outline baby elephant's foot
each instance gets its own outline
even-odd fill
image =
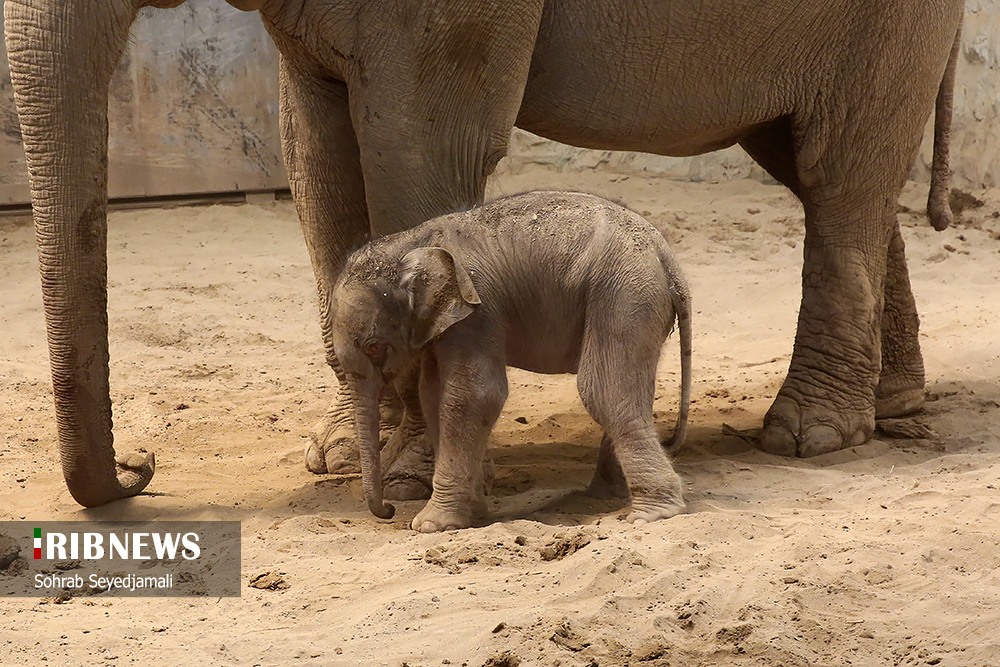
[[[906,416],[917,412],[923,407],[925,400],[924,386],[921,378],[919,383],[914,380],[911,386],[892,385],[887,382],[883,384],[881,380],[875,391],[875,419],[892,418]]]
[[[630,523],[645,523],[663,519],[668,519],[684,511],[685,506],[682,500],[671,500],[661,503],[637,502],[633,502],[631,512],[626,516],[626,520]]]
[[[422,533],[428,533],[467,528],[472,526],[472,514],[471,510],[462,511],[450,510],[438,507],[429,502],[416,516],[411,523],[411,528]]]
[[[638,493],[636,488],[632,489],[631,512],[625,517],[629,523],[644,523],[672,517],[684,511],[685,503],[683,499],[681,478],[671,470],[661,487],[658,483],[657,488],[646,487],[643,493]]]

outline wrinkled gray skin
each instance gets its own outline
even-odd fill
[[[507,365],[541,373],[575,373],[583,405],[606,432],[605,442],[620,463],[633,504],[627,520],[651,521],[675,515],[683,509],[682,486],[657,438],[653,417],[655,379],[660,350],[676,319],[679,325],[682,354],[682,393],[672,448],[681,446],[686,433],[691,369],[690,295],[684,279],[661,234],[637,214],[601,198],[577,193],[539,192],[506,198],[480,208],[436,218],[410,230],[378,239],[351,255],[330,299],[335,351],[341,363],[354,406],[365,497],[372,512],[383,519],[393,516],[393,507],[383,503],[378,436],[378,397],[393,381],[408,384],[419,374],[419,400],[436,457],[431,499],[412,521],[413,529],[427,533],[471,526],[475,515],[485,512],[483,463],[488,437],[507,399]]]
[[[554,139],[590,148],[639,150],[668,155],[694,155],[738,143],[804,203],[806,232],[801,309],[788,375],[765,418],[761,446],[772,453],[809,456],[859,444],[871,436],[876,412],[888,416],[918,409],[923,401],[923,367],[917,338],[918,322],[894,208],[936,98],[936,145],[929,215],[937,228],[947,224],[947,144],[954,66],[964,2],[953,0],[659,0],[228,0],[233,6],[259,12],[281,53],[281,125],[285,164],[317,278],[326,358],[343,381],[334,348],[327,295],[349,251],[371,237],[405,230],[438,215],[469,208],[482,201],[486,177],[504,154],[513,124]],[[140,5],[176,6],[184,0],[7,0],[4,6],[8,53],[31,179],[62,462],[70,492],[81,505],[95,505],[140,492],[152,474],[152,456],[114,460],[109,397],[106,292],[107,99],[109,81]],[[351,469],[352,425],[346,390],[342,390],[307,451],[307,466],[317,472]],[[408,466],[420,464],[398,495],[426,494],[430,454],[420,414],[406,414],[392,444],[401,481]]]

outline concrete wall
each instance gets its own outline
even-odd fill
[[[283,188],[288,186],[281,158],[277,119],[277,52],[256,14],[239,12],[220,0],[192,0],[173,10],[143,9],[132,29],[130,42],[112,81],[109,104],[109,196],[121,198]],[[26,203],[29,199],[28,182],[5,50],[0,71],[0,204]]]
[[[134,197],[282,188],[287,185],[281,160],[277,118],[277,53],[256,14],[239,12],[220,0],[191,0],[175,10],[144,10],[134,26],[130,43],[113,81],[109,108],[110,124],[109,189],[112,197]],[[961,187],[1000,187],[1000,0],[968,0],[965,31],[959,64],[952,151],[954,184]],[[685,159],[571,148],[515,130],[507,166],[516,170],[528,164],[541,164],[563,171],[602,169],[632,173],[656,173],[683,180],[718,181],[749,177],[767,180],[767,176],[738,148]],[[28,202],[27,179],[5,53],[0,66],[0,205]],[[924,180],[929,176],[930,144],[926,140],[913,176]]]
[[[241,12],[218,0],[192,0],[173,10],[144,10],[132,28],[130,44],[112,82],[109,104],[109,188],[111,197],[131,197],[282,188],[287,187],[278,134],[278,96],[277,51],[256,13]]]
[[[1000,0],[967,0],[962,48],[958,64],[958,79],[955,94],[955,109],[951,158],[955,184],[964,187],[1000,187]],[[927,178],[931,152],[926,139],[920,160],[924,168],[921,175]]]

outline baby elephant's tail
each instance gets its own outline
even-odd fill
[[[691,320],[692,314],[690,290],[680,268],[665,242],[661,258],[666,269],[671,288],[674,313],[678,324],[681,360],[681,391],[677,422],[670,442],[665,444],[669,455],[675,454],[685,442],[688,420],[692,377],[692,331]]]
[[[675,304],[679,333],[681,361],[681,392],[678,416],[673,436],[667,446],[668,454],[673,455],[678,451],[685,441],[688,421],[691,388],[692,344],[691,311],[689,298],[684,298],[682,303]]]

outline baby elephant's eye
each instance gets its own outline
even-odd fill
[[[383,357],[388,345],[386,342],[378,341],[365,343],[364,349],[365,355],[372,359],[377,359]]]

